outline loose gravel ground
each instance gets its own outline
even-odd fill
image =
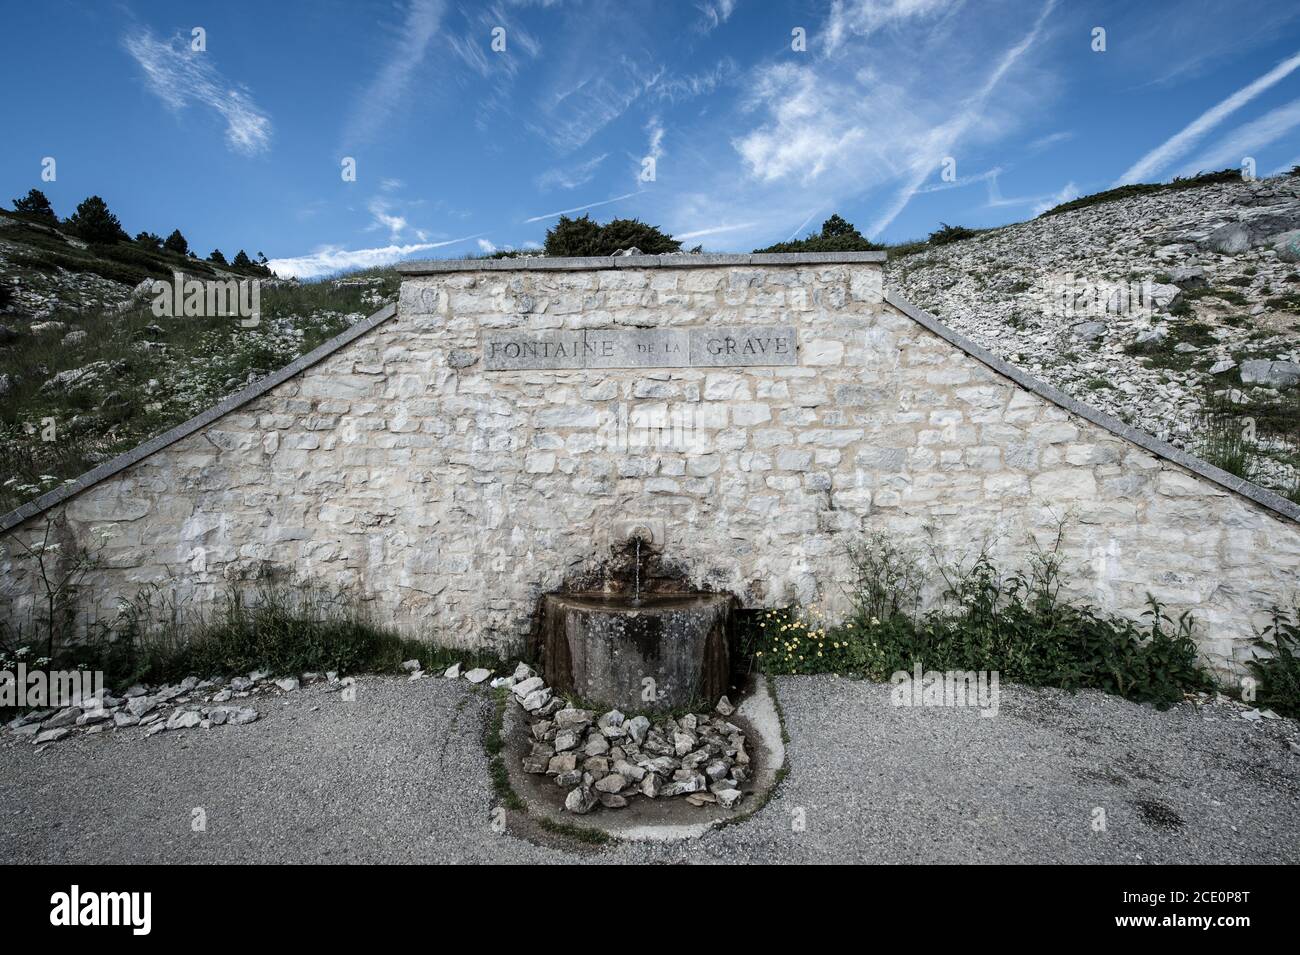
[[[322,684],[258,703],[263,717],[251,725],[164,733],[146,740],[137,729],[69,739],[40,751],[6,733],[0,743],[0,859],[11,862],[153,863],[272,862],[843,862],[1300,863],[1300,758],[1287,744],[1300,738],[1295,721],[1247,723],[1232,706],[1179,706],[1163,712],[1101,694],[1003,687],[999,715],[982,719],[975,710],[894,708],[887,686],[821,675],[776,680],[789,734],[790,773],[768,805],[748,821],[678,845],[619,844],[600,849],[539,844],[492,827],[493,798],[483,740],[494,702],[462,681],[363,677],[354,703]],[[195,808],[206,815],[206,831],[192,831]]]

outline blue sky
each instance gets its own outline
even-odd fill
[[[552,0],[320,0],[273,3],[46,0],[5,7],[0,66],[8,93],[0,110],[0,200],[42,187],[63,216],[88,194],[102,194],[130,232],[182,229],[198,251],[264,251],[281,272],[309,276],[408,257],[450,257],[539,244],[560,210],[642,218],[710,251],[742,251],[805,234],[836,210],[875,239],[921,238],[943,221],[981,227],[1024,219],[1058,201],[1133,180],[1152,181],[1254,159],[1260,176],[1300,163],[1300,6],[1238,3],[894,0],[661,2]],[[40,181],[43,158],[56,159],[56,181]],[[205,32],[206,51],[191,50],[194,27]],[[356,159],[356,181],[341,176],[345,157]],[[795,28],[804,30],[806,50],[793,50]],[[491,49],[496,29],[504,30],[505,51]],[[1105,51],[1094,51],[1096,28],[1105,30]]]

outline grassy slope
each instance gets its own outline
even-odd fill
[[[258,328],[244,329],[232,318],[157,318],[147,295],[120,313],[115,306],[144,278],[167,278],[173,267],[183,266],[200,278],[226,278],[238,273],[215,274],[209,266],[166,253],[145,253],[128,243],[109,249],[110,257],[99,247],[77,248],[44,230],[10,226],[0,230],[1,279],[18,291],[38,287],[65,291],[58,298],[72,300],[38,320],[63,322],[68,328],[49,335],[29,332],[34,321],[17,307],[0,319],[17,337],[0,345],[0,376],[8,376],[8,393],[0,396],[0,512],[4,512],[179,423],[327,340],[396,296],[399,280],[392,270],[375,270],[315,283],[264,283],[261,293],[262,321]],[[87,368],[92,373],[66,387],[47,384],[59,372]],[[105,294],[85,296],[87,275],[112,276],[121,284],[91,283]],[[64,334],[79,328],[87,336],[77,344],[63,345]]]

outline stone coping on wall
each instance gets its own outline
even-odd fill
[[[884,300],[936,335],[1028,391],[1210,481],[1284,517],[1300,523],[1300,506],[1283,497],[1223,470],[1085,404],[1022,371],[942,324],[938,319],[892,292],[885,295]],[[293,362],[189,420],[0,517],[0,532],[5,532],[109,478],[252,401],[397,315],[397,304],[389,304]],[[397,270],[406,276],[468,271],[572,271],[618,268],[673,268],[819,264],[882,263],[886,258],[883,252],[847,252],[843,253],[796,253],[736,255],[682,255],[570,258],[545,258],[448,260],[406,263]]]
[[[880,264],[886,262],[886,253],[882,251],[860,252],[712,254],[678,253],[655,255],[570,257],[546,257],[542,256],[493,259],[421,260],[401,263],[396,268],[400,274],[413,276],[438,273],[476,271],[573,271],[627,268],[680,268],[852,264],[867,263]]]

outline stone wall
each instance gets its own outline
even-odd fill
[[[1067,579],[1079,594],[1107,609],[1138,616],[1149,593],[1197,617],[1206,658],[1226,673],[1237,668],[1271,604],[1290,600],[1300,557],[1300,530],[1287,503],[1207,468],[1153,442],[1115,433],[1104,421],[966,345],[928,318],[883,297],[879,256],[859,255],[828,262],[805,256],[690,257],[435,264],[407,274],[397,315],[302,363],[307,366],[196,428],[165,437],[162,449],[43,502],[44,512],[5,519],[30,541],[53,519],[58,535],[99,555],[83,593],[87,619],[104,619],[141,586],[158,583],[198,610],[232,583],[267,573],[350,589],[365,599],[378,619],[451,644],[519,648],[527,636],[538,596],[605,559],[631,523],[647,524],[699,585],[736,593],[749,607],[820,601],[833,617],[845,609],[846,543],[872,531],[956,557],[986,546],[1008,567],[1022,564],[1032,538],[1047,545],[1064,517]],[[796,365],[486,370],[482,346],[491,335],[768,325],[792,325],[799,344]],[[38,585],[11,543],[0,561],[7,613],[27,617]]]

